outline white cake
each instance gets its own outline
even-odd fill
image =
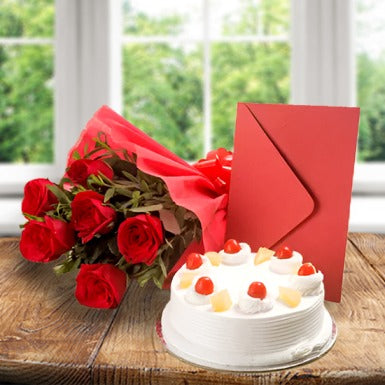
[[[324,306],[323,276],[321,272],[303,276],[296,274],[302,262],[302,256],[294,251],[292,257],[279,260],[275,255],[264,262],[255,264],[255,255],[246,243],[241,243],[241,251],[229,254],[223,251],[219,252],[221,263],[217,257],[214,266],[209,258],[202,256],[202,265],[194,269],[188,268],[185,263],[175,275],[171,285],[171,297],[162,314],[162,332],[167,348],[178,356],[194,363],[215,368],[241,370],[253,370],[283,367],[310,357],[316,357],[331,341],[333,321]],[[213,285],[213,293],[205,295],[197,292],[197,281],[203,277],[209,277]],[[248,293],[251,282],[256,282],[267,289],[264,298],[253,298]],[[231,306],[225,310],[218,308],[215,298],[219,294],[231,302]],[[280,293],[280,287],[294,295],[294,302],[299,300],[299,304],[287,302],[286,297]],[[288,272],[286,267],[296,265],[296,269]]]

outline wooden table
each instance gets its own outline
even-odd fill
[[[207,370],[184,363],[167,353],[156,333],[154,325],[169,297],[168,291],[160,291],[152,286],[141,289],[134,283],[130,284],[123,302],[118,309],[101,311],[80,306],[73,295],[75,281],[73,276],[55,277],[50,264],[33,264],[21,258],[18,249],[18,238],[0,238],[0,383],[47,384],[220,384],[228,383],[249,384],[385,384],[385,336],[384,332],[385,314],[385,236],[372,234],[349,234],[343,289],[343,298],[341,304],[327,303],[327,307],[336,321],[339,334],[335,345],[330,352],[318,360],[303,366],[280,371],[259,374],[220,372]]]

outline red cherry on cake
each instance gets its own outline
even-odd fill
[[[276,255],[278,259],[287,259],[292,257],[293,253],[292,249],[287,246],[282,246],[276,253]]]
[[[201,255],[197,253],[190,253],[187,257],[186,261],[186,265],[187,269],[192,270],[194,270],[200,267],[203,263],[203,261]]]
[[[228,254],[233,254],[238,253],[241,249],[241,247],[239,243],[234,239],[228,239],[224,245],[224,252]]]
[[[248,295],[254,298],[264,299],[266,296],[266,289],[265,285],[261,282],[256,281],[251,283],[248,289]]]
[[[314,274],[316,273],[316,269],[313,264],[309,262],[310,263],[304,263],[299,269],[297,274],[301,276],[305,276]]]
[[[195,291],[200,294],[204,295],[208,295],[213,293],[214,289],[214,285],[212,281],[209,277],[202,277],[198,279],[195,285]]]

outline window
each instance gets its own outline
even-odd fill
[[[385,92],[382,86],[382,75],[385,71],[383,41],[384,26],[375,22],[383,13],[381,0],[350,0],[338,2],[331,0],[229,0],[225,2],[217,0],[163,0],[116,0],[96,2],[85,0],[3,0],[0,5],[0,209],[4,214],[0,219],[0,233],[16,233],[22,218],[19,212],[22,188],[27,180],[37,177],[59,178],[64,169],[66,154],[86,122],[100,105],[108,104],[135,124],[181,156],[191,160],[200,158],[212,147],[231,147],[237,101],[308,104],[355,105],[357,100],[362,107],[358,160],[354,185],[356,192],[369,194],[385,192],[385,159],[382,111]],[[363,196],[353,202],[352,216],[357,226],[353,229],[385,231],[385,221],[361,228],[363,215],[369,218],[368,212],[378,213],[384,199]],[[366,210],[355,210],[355,201]],[[356,85],[355,62],[357,71],[357,90]]]
[[[53,147],[53,44],[54,24],[54,5],[52,0],[37,1],[3,0],[0,6],[0,71],[1,75],[0,98],[2,102],[0,108],[0,163],[52,163],[54,158]]]
[[[123,5],[123,81],[124,115],[145,131],[179,155],[191,160],[200,158],[212,147],[224,147],[231,148],[237,101],[246,101],[288,103],[289,99],[290,50],[289,45],[289,11],[290,5],[288,0],[233,0],[224,2],[217,0],[162,1],[156,4],[150,0],[124,0]]]
[[[54,58],[54,0],[34,0],[27,2],[19,0],[3,0],[0,5],[0,157],[0,174],[1,186],[0,193],[14,192],[29,175],[40,175],[44,172],[51,176],[55,157],[53,141],[54,131],[53,100],[54,90],[53,72]]]
[[[385,27],[384,23],[385,5],[384,1],[374,0],[357,0],[356,5],[356,39],[357,43],[356,48],[357,72],[357,101],[361,108],[360,130],[358,160],[362,162],[372,162],[385,161],[385,73]]]

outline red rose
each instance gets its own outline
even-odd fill
[[[20,246],[20,250],[25,259],[35,262],[48,262],[56,259],[69,250],[76,243],[72,226],[68,223],[60,220],[45,216],[43,222],[32,220],[27,223],[21,235]]]
[[[77,194],[71,204],[72,212],[71,222],[73,223],[74,229],[78,232],[78,236],[81,238],[83,243],[85,243],[92,239],[97,234],[106,234],[113,228],[116,217],[116,213],[114,209],[103,204],[104,196],[94,191],[84,191]]]
[[[162,244],[164,239],[161,220],[156,217],[146,214],[141,214],[134,217],[128,218],[119,226],[117,240],[119,250],[127,261],[134,264],[139,263],[144,263],[148,265],[151,265],[155,259],[160,245]]]
[[[76,279],[77,283],[75,295],[80,304],[91,307],[98,308],[116,308],[122,299],[126,289],[126,274],[115,266],[108,264],[103,264],[82,264],[78,275]]]
[[[97,175],[100,173],[107,177],[107,178],[112,179],[114,175],[112,168],[108,164],[101,160],[83,159],[78,159],[73,162],[67,172],[68,177],[75,183],[87,186],[87,178],[91,175]]]
[[[52,210],[53,206],[58,203],[56,196],[46,187],[49,185],[55,185],[47,179],[39,178],[30,181],[25,185],[24,190],[24,197],[22,203],[22,213],[34,216],[43,216],[47,211]]]

